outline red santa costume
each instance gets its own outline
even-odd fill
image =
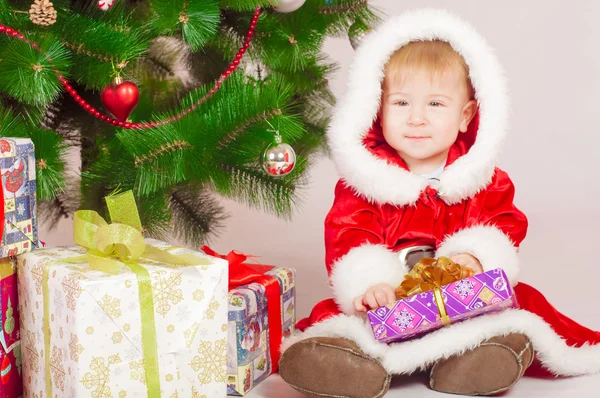
[[[492,49],[473,28],[453,15],[437,10],[419,10],[391,18],[364,39],[351,66],[347,91],[337,104],[328,133],[328,142],[341,178],[335,190],[335,200],[325,222],[326,263],[334,298],[320,302],[309,317],[298,322],[299,333],[283,341],[282,351],[299,340],[317,336],[344,337],[354,340],[365,353],[379,360],[390,374],[407,374],[428,368],[438,360],[474,348],[484,340],[501,334],[520,333],[529,336],[535,349],[536,361],[528,370],[528,375],[580,375],[600,372],[600,333],[587,329],[561,314],[535,289],[518,281],[519,266],[518,247],[526,235],[527,219],[513,204],[514,186],[506,173],[496,167],[499,151],[507,133],[508,101],[505,78]],[[377,119],[385,63],[397,49],[413,40],[446,40],[467,62],[479,110],[466,133],[462,133],[450,151],[444,171],[436,182],[410,172],[400,156],[385,141]],[[384,282],[396,287],[409,270],[398,254],[407,248],[424,245],[434,248],[436,257],[469,252],[479,260],[484,270],[503,268],[515,290],[521,308],[483,316],[445,327],[419,338],[387,345],[376,341],[364,313],[356,313],[352,301],[373,285]]]

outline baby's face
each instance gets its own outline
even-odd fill
[[[400,155],[411,169],[416,168],[428,169],[432,166],[438,167],[445,159],[449,149],[456,140],[459,131],[466,132],[469,123],[476,111],[476,102],[469,99],[468,87],[464,77],[460,72],[449,69],[444,74],[432,77],[430,73],[422,70],[415,70],[403,75],[399,74],[395,79],[386,77],[383,88],[381,111],[381,121],[384,136],[388,144],[398,151]],[[432,170],[422,170],[427,172]]]

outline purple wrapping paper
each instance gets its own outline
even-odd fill
[[[499,268],[475,275],[441,287],[447,313],[453,323],[485,314],[511,308],[518,308],[518,304],[512,288],[503,270]],[[376,339],[381,342],[386,343],[405,340],[443,327],[433,290],[421,293],[382,307],[367,312]]]

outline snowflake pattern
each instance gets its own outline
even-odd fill
[[[146,383],[145,370],[144,363],[144,359],[140,359],[142,360],[134,361],[130,362],[129,365],[131,371],[130,376],[131,380],[137,380],[141,382],[141,383],[145,385]]]
[[[210,302],[206,311],[206,319],[214,319],[215,313],[219,308],[220,306],[219,302],[213,297]]]
[[[112,336],[112,338],[113,344],[117,344],[121,343],[121,342],[123,338],[123,334],[120,332],[114,332]]]
[[[26,330],[25,348],[26,362],[28,362],[31,370],[37,374],[39,371],[39,354],[36,348],[36,332],[32,332],[28,330]]]
[[[474,290],[475,284],[471,280],[467,279],[463,279],[463,280],[458,281],[454,288],[453,293],[458,294],[463,300],[468,296],[474,296],[475,292]]]
[[[165,316],[171,310],[171,304],[177,304],[183,300],[182,290],[176,287],[182,284],[182,272],[168,272],[164,270],[158,270],[152,273],[152,286],[154,297],[156,312],[161,315]]]
[[[44,268],[51,259],[45,259],[34,265],[31,271],[33,281],[34,280],[36,292],[37,296],[42,294],[42,285],[44,270]]]
[[[112,320],[120,317],[122,313],[120,307],[120,299],[112,297],[106,294],[103,297],[101,302],[99,303],[100,307],[108,317]]]
[[[108,364],[105,363],[105,359],[102,357],[93,357],[90,367],[90,372],[86,373],[81,381],[87,389],[93,389],[91,396],[95,398],[114,398],[108,385],[110,378],[110,365],[122,362],[118,354],[108,358]]]
[[[16,208],[16,210],[19,216],[23,216],[23,215],[25,212],[25,207],[23,203],[19,203]]]
[[[126,358],[128,362],[132,361],[136,359],[141,355],[134,345],[130,345],[126,350],[125,357]]]
[[[63,355],[62,350],[53,345],[52,352],[50,362],[50,369],[52,376],[53,380],[61,391],[64,392],[65,371],[63,361]]]
[[[198,335],[203,338],[204,338],[208,337],[209,331],[209,329],[207,328],[203,328],[198,331]]]
[[[65,306],[64,301],[62,296],[58,294],[54,296],[53,305],[54,303],[54,312],[55,312],[57,316],[62,317]]]
[[[193,299],[196,301],[201,301],[204,297],[204,291],[200,289],[198,289],[193,292]]]
[[[84,348],[79,342],[78,336],[75,334],[70,334],[69,349],[69,353],[70,359],[76,362],[78,362],[79,358],[79,355],[83,352]]]
[[[71,274],[62,279],[64,280],[62,282],[63,291],[65,295],[67,307],[74,312],[76,308],[76,299],[79,298],[83,290],[80,285],[80,281],[81,277],[79,274]]]
[[[406,309],[402,309],[402,311],[394,314],[394,318],[393,325],[397,327],[402,332],[409,328],[413,327],[414,314],[409,313]]]
[[[226,354],[226,343],[225,339],[214,341],[214,345],[209,341],[202,341],[198,350],[199,355],[195,356],[190,364],[190,365],[194,371],[198,372],[198,380],[203,384],[207,384],[213,382],[225,382],[226,380],[227,361]]]
[[[192,388],[192,398],[206,398],[208,397],[204,394],[200,395],[200,394],[193,386]]]
[[[191,327],[191,328],[184,331],[184,336],[186,340],[186,348],[190,348],[193,341],[198,331],[200,325],[198,323],[194,322]]]
[[[177,316],[179,320],[185,321],[189,320],[191,313],[187,305],[179,305],[177,309]]]

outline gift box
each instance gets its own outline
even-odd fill
[[[375,337],[378,341],[385,343],[400,341],[419,336],[447,325],[485,314],[499,311],[510,308],[517,308],[518,304],[512,288],[503,270],[500,268],[467,277],[431,290],[412,295],[403,299],[367,312],[368,317]]]
[[[22,396],[22,368],[21,355],[19,309],[17,290],[17,277],[13,263],[9,258],[0,259],[0,345],[0,397],[5,398],[16,398]]]
[[[44,248],[18,257],[19,295],[22,307],[23,375],[25,396],[66,397],[217,397],[226,395],[227,281],[228,265],[226,261],[184,248],[177,248],[156,240],[144,239],[136,229],[116,223],[107,225],[95,212],[75,213],[75,241],[80,245],[68,248]],[[126,210],[120,215],[127,216],[132,212]]]
[[[220,255],[204,245],[203,249],[206,253],[227,259],[229,263],[228,327],[227,366],[228,372],[227,395],[243,396],[278,369],[279,351],[282,339],[294,333],[296,323],[295,300],[295,269],[270,266],[252,262],[251,256],[233,251],[226,256]]]
[[[268,302],[264,285],[257,283],[252,283],[234,289],[229,292],[228,341],[227,365],[228,371],[228,395],[243,396],[277,369],[277,362],[274,363],[270,350],[270,346],[276,344],[278,350],[282,340],[270,342],[271,332],[269,325]],[[294,331],[295,321],[295,269],[276,268],[265,274],[276,279],[278,286],[278,295],[277,299],[280,303],[280,315],[276,321],[280,323],[281,332],[277,333],[284,338],[288,336]]]
[[[38,245],[38,231],[36,211],[36,168],[34,146],[31,140],[23,138],[0,138],[0,170],[2,177],[3,194],[0,199],[5,203],[0,204],[0,218],[3,222],[2,240],[0,244],[0,258],[17,255],[31,251]]]

